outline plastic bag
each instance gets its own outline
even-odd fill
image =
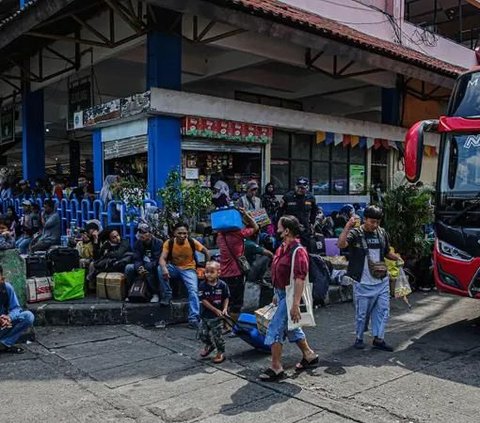
[[[395,298],[402,298],[407,296],[412,292],[408,279],[408,277],[403,269],[404,268],[399,268],[399,275],[396,279],[395,284]]]
[[[85,269],[80,269],[67,272],[55,273],[53,279],[54,277],[54,299],[57,301],[64,301],[76,299],[80,299],[84,298],[84,289]]]

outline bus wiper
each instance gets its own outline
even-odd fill
[[[451,218],[450,218],[448,224],[452,225],[459,219],[469,212],[473,210],[479,206],[480,204],[480,192],[478,192],[472,199],[474,200],[469,206],[459,212]]]

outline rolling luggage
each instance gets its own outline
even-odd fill
[[[45,252],[35,253],[27,256],[26,260],[27,278],[38,277],[46,277],[51,275],[48,263],[47,256]]]
[[[52,273],[57,273],[68,272],[80,268],[80,262],[79,253],[76,249],[68,247],[54,247],[49,250],[48,255],[51,267]]]
[[[265,336],[257,329],[257,320],[255,314],[245,313],[241,313],[237,321],[229,317],[224,318],[232,328],[232,332],[245,342],[256,349],[263,352],[270,353],[271,351],[271,347],[265,344]]]
[[[26,280],[26,285],[27,303],[35,303],[43,301],[52,300],[53,296],[54,283],[51,277],[33,277]]]

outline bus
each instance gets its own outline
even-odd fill
[[[435,205],[435,230],[436,236],[433,257],[433,268],[435,283],[438,290],[452,294],[480,299],[480,67],[476,67],[458,77],[449,102],[446,115],[434,120],[421,121],[414,124],[407,133],[405,141],[405,172],[408,182],[415,183],[420,178],[425,132],[436,132],[440,134],[440,147],[436,182]]]

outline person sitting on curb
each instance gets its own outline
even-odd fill
[[[262,282],[269,265],[274,256],[272,252],[262,247],[254,241],[255,235],[250,238],[245,240],[245,256],[250,265],[250,270],[246,276],[246,280],[250,282]]]
[[[47,251],[51,246],[60,244],[61,232],[61,223],[59,215],[55,209],[55,204],[53,200],[47,199],[44,203],[44,214],[43,218],[44,224],[43,230],[41,236],[33,240],[30,246],[30,250],[33,252],[40,251]]]
[[[100,229],[99,225],[95,222],[89,222],[81,232],[81,240],[76,244],[76,248],[78,251],[81,259],[90,259],[90,260],[94,258],[94,249],[99,247],[99,233]]]
[[[142,223],[139,224],[137,233],[138,239],[135,244],[134,249],[134,263],[127,265],[125,272],[129,288],[133,284],[136,276],[145,277],[147,284],[152,295],[150,302],[155,303],[159,303],[159,295],[158,280],[161,276],[159,273],[159,260],[162,250],[162,242],[158,238],[154,237],[148,224]]]
[[[0,220],[0,250],[6,250],[15,248],[15,240],[8,227],[5,221],[4,220]]]
[[[194,328],[198,328],[199,318],[198,279],[196,271],[196,262],[195,251],[203,253],[208,261],[210,257],[209,251],[199,242],[189,237],[189,226],[185,223],[177,223],[173,229],[173,237],[169,240],[165,241],[160,259],[160,265],[162,274],[160,279],[162,296],[161,304],[168,305],[172,297],[172,292],[170,284],[170,279],[181,279],[185,286],[188,292],[189,306],[189,313],[188,318],[190,327]]]
[[[27,329],[33,325],[34,317],[30,311],[22,311],[14,289],[10,283],[6,282],[3,273],[3,268],[0,264],[0,353],[13,353],[20,354],[24,352],[23,348],[19,347],[15,345],[19,338]]]

